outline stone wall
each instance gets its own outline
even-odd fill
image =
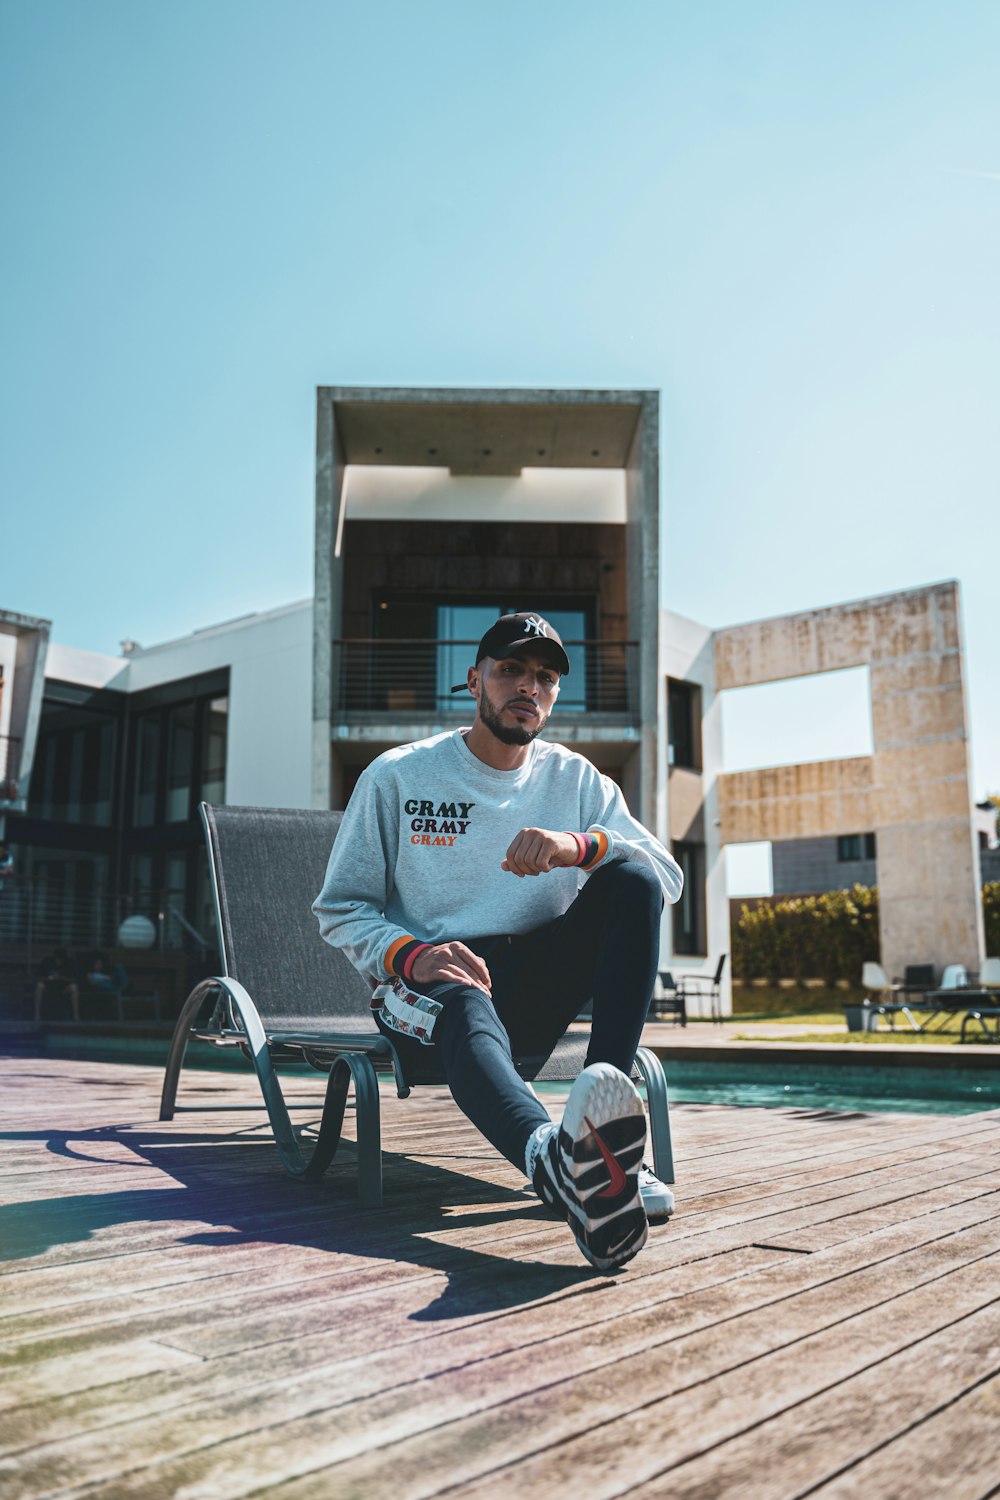
[[[882,962],[893,973],[908,963],[962,963],[977,969],[984,952],[970,781],[958,585],[949,583],[735,627],[716,634],[716,679],[719,690],[863,665],[869,666],[874,753],[869,757],[748,772],[719,778],[723,842],[824,837],[862,831],[877,832]]]

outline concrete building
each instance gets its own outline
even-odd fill
[[[548,733],[582,751],[620,783],[634,812],[672,849],[687,875],[684,899],[664,915],[660,963],[677,973],[710,973],[730,944],[724,846],[767,839],[806,854],[831,838],[882,891],[882,957],[891,970],[916,962],[979,964],[983,952],[977,839],[973,830],[957,585],[951,583],[717,631],[663,608],[660,577],[658,395],[652,391],[447,391],[320,388],[317,409],[315,599],[112,658],[49,644],[47,621],[0,615],[0,733],[19,740],[25,774],[0,786],[0,808],[17,867],[0,904],[0,945],[23,958],[29,907],[34,941],[111,942],[122,914],[144,908],[158,921],[162,944],[211,946],[211,907],[196,810],[198,799],[283,806],[343,806],[362,768],[385,748],[470,721],[470,699],[449,689],[463,680],[483,630],[508,609],[537,608],[557,623],[573,663]],[[862,665],[870,671],[874,755],[723,775],[721,701],[730,688]]]
[[[851,835],[775,841],[772,846],[772,882],[774,896],[818,894],[851,887],[857,884],[870,887],[878,884],[877,843],[874,832],[868,831]]]
[[[32,754],[15,796],[0,801],[1,830],[13,850],[14,868],[0,899],[0,978],[31,969],[40,955],[57,943],[80,950],[113,947],[123,917],[141,913],[156,922],[161,948],[206,954],[212,949],[214,916],[197,807],[204,800],[307,807],[311,795],[309,755],[311,600],[266,613],[253,615],[146,649],[134,646],[120,658],[48,643],[48,621],[35,621],[36,649],[30,666],[37,708],[32,735],[19,726]]]
[[[726,629],[716,633],[716,686],[721,690],[858,666],[868,667],[874,750],[873,755],[720,776],[720,806],[723,842],[794,840],[874,833],[880,901],[880,940],[883,965],[898,974],[907,963],[962,963],[975,970],[984,956],[979,857],[971,791],[958,584],[943,584]]]

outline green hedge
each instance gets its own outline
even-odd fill
[[[858,984],[864,961],[879,960],[878,889],[855,885],[851,891],[837,891],[809,897],[771,899],[754,907],[743,904],[732,930],[733,977],[746,980],[766,978],[774,983],[781,979],[822,979],[829,985],[842,978]],[[1000,956],[1000,882],[986,883],[982,892],[987,955]]]
[[[985,951],[987,956],[1000,956],[1000,882],[990,882],[983,886],[983,900],[985,935]]]
[[[878,889],[856,885],[849,891],[837,891],[815,896],[772,900],[753,907],[743,904],[738,919],[732,924],[733,976],[745,980],[765,978],[775,982],[781,979],[823,979],[828,985],[844,978],[857,984],[864,961],[879,959]]]

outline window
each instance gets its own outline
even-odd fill
[[[673,842],[672,852],[683,874],[684,884],[680,900],[672,907],[673,935],[673,950],[676,955],[704,955],[707,951],[705,908],[705,847],[703,843],[687,842]]]
[[[111,826],[117,743],[117,720],[112,716],[96,710],[84,703],[70,705],[57,700],[44,702],[29,795],[29,812],[32,817],[81,825]]]
[[[90,852],[30,847],[22,850],[22,873],[30,884],[30,940],[42,950],[52,945],[62,944],[72,949],[103,946],[114,933],[114,913],[109,894],[110,859],[106,856]]]
[[[203,737],[201,761],[201,776],[200,799],[210,803],[221,804],[225,797],[225,785],[228,715],[228,698],[222,697],[210,700],[203,708]]]
[[[668,760],[669,765],[697,770],[701,769],[700,701],[702,697],[698,685],[675,679],[668,679],[668,731],[669,735]]]
[[[132,821],[134,828],[153,828],[163,824],[196,823],[198,801],[224,802],[227,745],[228,697],[206,693],[202,696],[193,696],[142,712],[133,720],[132,753],[133,776]]]
[[[437,623],[438,653],[438,697],[450,696],[450,687],[465,680],[468,667],[474,664],[475,646],[450,644],[454,642],[478,642],[494,622],[504,614],[516,612],[525,605],[507,604],[439,606]],[[569,678],[561,684],[559,702],[561,707],[586,707],[586,648],[581,645],[568,645],[566,650],[571,668]],[[587,637],[587,617],[584,609],[545,608],[540,611],[564,642],[580,641]]]
[[[841,863],[867,861],[876,860],[876,835],[872,832],[840,836],[837,840],[837,860]]]
[[[502,615],[526,609],[538,610],[554,627],[564,642],[580,642],[593,636],[593,605],[582,599],[547,599],[543,597],[453,601],[420,600],[388,596],[374,599],[374,634],[379,641],[398,643],[376,650],[367,685],[355,664],[345,664],[346,707],[364,707],[360,699],[366,690],[372,694],[370,706],[385,708],[433,708],[438,711],[456,704],[450,688],[466,679],[468,667],[474,664],[475,646],[489,627]],[[580,644],[566,646],[571,671],[560,692],[559,707],[581,710],[588,706],[588,651]]]
[[[176,706],[168,712],[168,750],[165,811],[165,820],[169,823],[187,821],[191,814],[191,798],[195,736],[195,703],[184,703]]]
[[[133,822],[136,827],[152,827],[157,820],[157,786],[160,758],[160,714],[147,714],[136,720],[134,741],[135,771],[133,809]]]

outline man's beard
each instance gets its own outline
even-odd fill
[[[480,694],[479,703],[479,717],[484,726],[502,743],[509,745],[527,745],[535,738],[544,726],[545,720],[540,713],[533,726],[522,724],[508,727],[501,720],[500,711],[496,710],[484,689]]]

